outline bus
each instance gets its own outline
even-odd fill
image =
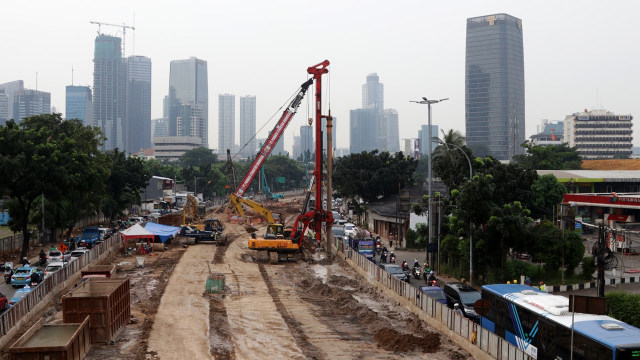
[[[527,285],[515,284],[484,285],[481,290],[481,297],[489,302],[489,311],[481,320],[481,326],[505,339],[533,358],[543,360],[568,360],[571,356],[571,330],[572,316],[569,310],[569,298],[562,296],[549,294]],[[626,360],[640,360],[640,329],[607,316],[576,313],[574,319],[573,360],[598,360],[603,359]]]

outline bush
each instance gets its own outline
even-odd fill
[[[608,308],[608,312],[609,316],[629,324],[633,326],[640,327],[640,314],[637,310],[640,306],[640,294],[632,294],[620,292],[610,292],[605,295]]]
[[[405,235],[406,245],[407,248],[417,248],[418,246],[418,233],[412,229],[408,229]]]
[[[582,277],[586,280],[591,280],[596,269],[595,259],[591,256],[587,256],[583,258],[582,263]]]
[[[507,261],[504,266],[504,270],[502,273],[503,281],[511,281],[515,280],[520,281],[520,276],[523,274],[533,278],[535,272],[537,274],[536,266],[523,261],[516,260],[514,261]]]

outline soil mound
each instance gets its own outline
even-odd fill
[[[429,333],[425,336],[419,337],[409,334],[403,334],[393,329],[388,328],[384,328],[377,331],[374,335],[374,339],[380,347],[386,350],[396,352],[408,352],[416,350],[420,350],[426,353],[430,353],[437,352],[440,348],[441,343],[439,334]]]

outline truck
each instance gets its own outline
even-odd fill
[[[76,238],[76,243],[78,247],[82,247],[91,248],[101,242],[101,237],[100,232],[98,227],[86,227],[82,229],[82,234]]]
[[[87,269],[81,271],[81,275],[82,281],[86,281],[86,279],[91,278],[111,278],[115,275],[116,269],[115,265],[90,265]]]
[[[223,235],[223,225],[219,219],[206,219],[201,229],[195,226],[186,225],[180,226],[180,235],[186,237],[194,238],[195,243],[206,242],[213,242],[219,245],[226,245],[227,235]]]
[[[364,256],[371,261],[373,261],[375,257],[375,240],[371,238],[366,238],[368,239],[362,239],[358,240],[358,253],[359,253]]]

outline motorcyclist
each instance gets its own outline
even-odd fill
[[[387,253],[386,248],[382,251],[380,259],[382,263],[386,263],[387,261]]]
[[[30,265],[30,261],[26,258],[28,257],[23,257],[22,261],[22,265],[25,266],[26,266]]]
[[[406,261],[407,260],[403,260],[403,261],[401,266],[403,271],[408,269],[408,265]]]
[[[395,261],[396,255],[392,252],[394,251],[392,251],[389,256],[390,261],[394,263],[395,263]]]
[[[44,249],[41,249],[40,254],[39,252],[39,257],[41,264],[42,262],[46,263],[47,256],[45,252],[44,253]]]
[[[430,271],[429,276],[427,282],[428,286],[430,286],[434,283],[432,282],[437,282],[437,279],[434,274],[434,271]]]
[[[419,261],[416,259],[414,259],[413,268],[420,267]]]

